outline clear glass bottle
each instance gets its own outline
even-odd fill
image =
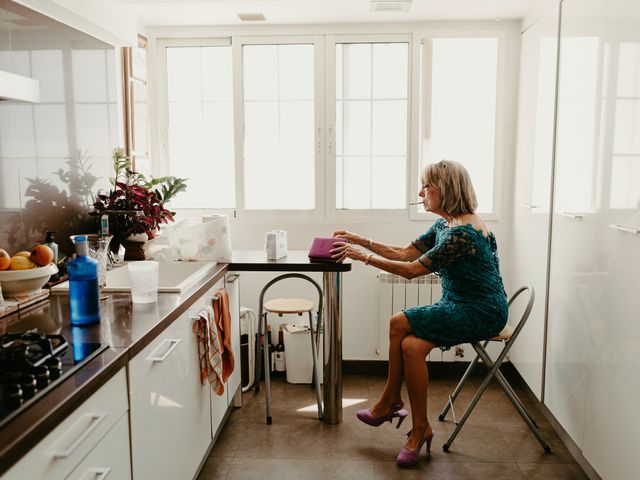
[[[99,322],[100,318],[99,305],[98,274],[98,262],[88,256],[87,236],[76,236],[74,239],[76,247],[76,258],[70,261],[68,265],[69,280],[70,310],[71,324],[77,326],[82,326]]]

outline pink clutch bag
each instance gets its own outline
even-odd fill
[[[309,251],[308,256],[311,261],[330,262],[335,262],[336,260],[332,258],[330,251],[334,248],[333,244],[337,242],[346,242],[346,238],[336,237],[315,237]]]

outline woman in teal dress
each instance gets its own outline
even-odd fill
[[[434,273],[441,275],[443,296],[436,304],[409,308],[392,316],[390,322],[389,371],[383,395],[371,409],[358,411],[358,418],[369,425],[378,426],[397,417],[400,424],[408,413],[400,396],[403,379],[406,383],[411,407],[413,427],[397,459],[399,465],[405,466],[417,463],[422,445],[426,443],[428,450],[435,432],[427,420],[427,400],[428,374],[425,358],[434,347],[447,348],[458,344],[477,341],[498,335],[507,322],[508,311],[507,300],[499,270],[496,239],[476,213],[477,203],[476,196],[467,171],[461,164],[447,159],[425,167],[420,194],[425,210],[441,216],[427,231],[405,247],[386,245],[344,230],[334,231],[334,236],[346,238],[347,242],[336,242],[333,253],[338,262],[350,258],[382,270],[408,278]],[[357,247],[364,247],[368,252]]]

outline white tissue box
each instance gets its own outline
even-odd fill
[[[287,232],[283,230],[272,230],[274,231],[267,232],[265,236],[265,250],[268,260],[276,260],[287,256]]]

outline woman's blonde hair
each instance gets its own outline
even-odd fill
[[[455,217],[469,213],[474,213],[477,208],[477,200],[475,191],[468,172],[462,164],[452,160],[442,160],[437,163],[426,165],[423,176],[423,183],[436,186],[440,189],[441,197],[441,208],[444,213],[450,216]]]

